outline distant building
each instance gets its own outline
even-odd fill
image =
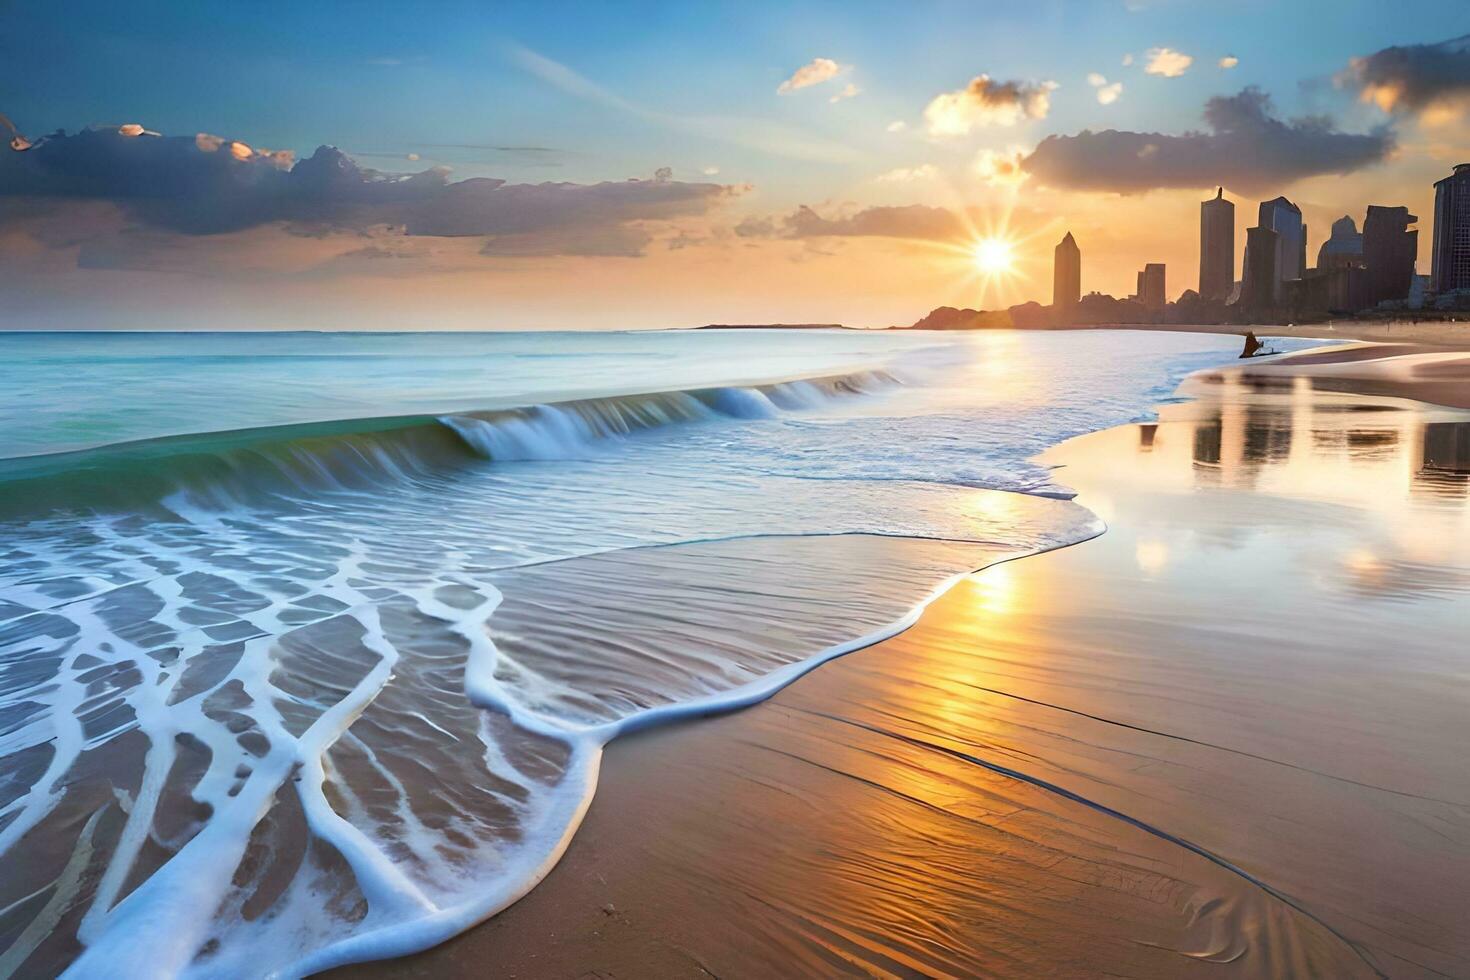
[[[1200,254],[1199,295],[1206,300],[1222,300],[1232,291],[1233,281],[1235,209],[1233,203],[1223,198],[1223,187],[1219,187],[1216,198],[1200,203]]]
[[[1166,304],[1165,263],[1149,263],[1138,274],[1138,299],[1147,310],[1162,310]]]
[[[1274,306],[1277,302],[1278,270],[1278,256],[1281,235],[1269,227],[1257,226],[1247,230],[1247,237],[1240,298],[1240,305],[1249,310],[1260,310]]]
[[[1268,305],[1281,302],[1283,295],[1282,282],[1301,278],[1305,270],[1306,242],[1306,228],[1299,208],[1283,196],[1259,204],[1258,227],[1274,231],[1277,237],[1274,253],[1274,262],[1269,279],[1270,287]],[[1252,266],[1251,241],[1248,235],[1244,265]]]
[[[1470,289],[1470,163],[1457,165],[1450,176],[1436,182],[1431,278],[1434,291],[1441,294],[1463,289]]]
[[[1353,218],[1346,215],[1333,223],[1331,236],[1321,244],[1317,259],[1317,269],[1323,271],[1330,269],[1361,264],[1363,260],[1363,236],[1359,233]]]
[[[1417,254],[1417,231],[1408,227],[1419,219],[1402,206],[1392,207],[1369,205],[1363,232],[1363,255],[1369,276],[1371,305],[1389,301],[1403,301],[1408,298],[1414,277]]]
[[[1081,261],[1080,250],[1069,231],[1054,249],[1054,286],[1052,303],[1054,312],[1069,312],[1075,309],[1081,298]]]

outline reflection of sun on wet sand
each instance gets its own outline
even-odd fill
[[[499,973],[526,976],[878,975],[1425,976],[1470,974],[1470,775],[1462,759],[1470,725],[1464,634],[1470,608],[1470,415],[1401,400],[1413,387],[1355,397],[1299,378],[1287,365],[1267,385],[1234,376],[1194,389],[1200,400],[1167,408],[1158,424],[1122,427],[1074,440],[1049,454],[1082,502],[1109,521],[1108,534],[1074,548],[992,567],[957,585],[906,634],[827,665],[752,710],[617,741],[608,750],[599,796],[561,864],[536,891],[485,925],[419,957],[369,968],[387,974]]]

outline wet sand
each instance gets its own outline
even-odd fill
[[[1294,378],[1306,377],[1319,389],[1412,399],[1448,406],[1470,409],[1470,350],[1417,344],[1380,345],[1374,344],[1354,344],[1257,361],[1245,361],[1222,370],[1221,375],[1256,383],[1291,383]]]
[[[354,975],[574,977],[841,975],[1140,976],[1470,976],[1470,676],[1465,629],[1470,612],[1470,414],[1387,397],[1313,389],[1316,378],[1253,380],[1229,374],[1195,388],[1200,400],[1165,408],[1160,423],[1120,427],[1066,443],[1048,456],[1083,503],[1109,522],[1108,534],[1073,548],[994,566],[961,582],[901,636],[825,665],[762,704],[741,712],[621,739],[609,747],[596,800],[561,863],[528,897],[478,928],[420,956],[353,969]]]
[[[1236,335],[1243,336],[1246,331],[1254,331],[1259,338],[1285,337],[1398,344],[1410,343],[1441,347],[1470,347],[1470,319],[1457,321],[1390,322],[1386,321],[1345,321],[1305,324],[1132,324],[1079,328],[1075,329],[1120,329]]]

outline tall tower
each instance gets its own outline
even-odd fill
[[[1440,293],[1470,288],[1470,162],[1455,166],[1452,174],[1436,183],[1435,212],[1432,249],[1432,264],[1433,288]]]
[[[1077,305],[1081,296],[1081,259],[1080,250],[1069,231],[1054,249],[1054,275],[1053,306],[1054,312],[1070,313]]]
[[[1269,227],[1259,226],[1247,229],[1247,241],[1242,278],[1243,282],[1241,301],[1244,308],[1250,310],[1262,310],[1274,306],[1277,301],[1280,235]]]
[[[1275,269],[1271,286],[1271,302],[1280,302],[1282,298],[1282,282],[1302,278],[1305,268],[1306,240],[1306,230],[1300,209],[1283,196],[1259,204],[1258,226],[1275,231],[1278,236],[1275,257]]]
[[[1386,300],[1402,300],[1408,297],[1415,272],[1418,230],[1408,228],[1418,219],[1402,206],[1392,207],[1369,205],[1363,231],[1363,257],[1368,270],[1370,301],[1373,305]]]
[[[1165,307],[1167,300],[1165,280],[1166,268],[1164,263],[1148,263],[1138,275],[1138,296],[1145,308],[1151,310],[1161,310]]]
[[[1219,187],[1216,198],[1200,203],[1200,255],[1199,296],[1206,300],[1217,300],[1225,298],[1233,288],[1234,224],[1234,204],[1223,198],[1223,187]]]

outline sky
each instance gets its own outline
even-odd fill
[[[1220,184],[1236,203],[1238,253],[1259,201],[1284,193],[1304,210],[1312,259],[1336,217],[1362,217],[1367,204],[1406,205],[1420,218],[1420,271],[1427,271],[1434,182],[1469,157],[1470,3],[1372,0],[820,3],[158,3],[0,2],[0,108],[13,149],[0,148],[0,329],[359,329],[664,328],[716,322],[840,322],[859,327],[910,323],[937,305],[994,309],[1029,300],[1050,302],[1052,246],[1071,230],[1083,251],[1083,289],[1127,296],[1143,263],[1166,262],[1170,299],[1198,283],[1198,204]],[[1001,241],[1012,268],[980,267],[974,258],[977,241]]]

